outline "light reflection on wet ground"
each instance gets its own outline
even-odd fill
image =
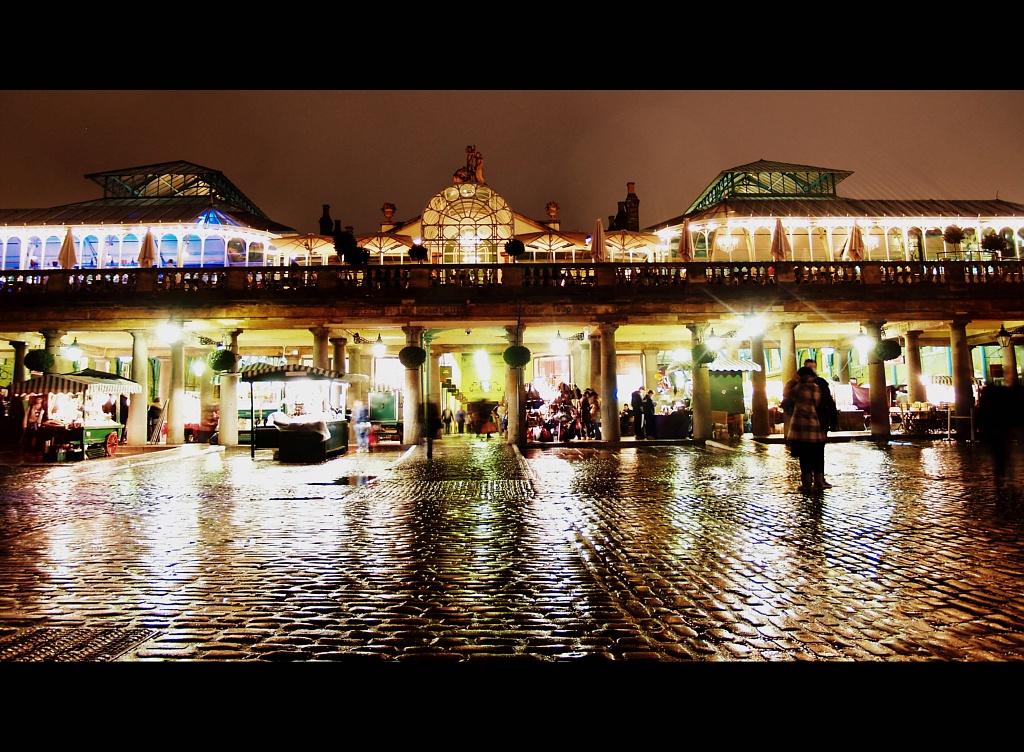
[[[435,442],[430,461],[421,446],[404,458],[399,452],[346,456],[316,465],[290,465],[243,449],[97,472],[75,472],[60,466],[6,477],[0,500],[0,636],[31,626],[148,628],[159,634],[124,659],[303,660],[347,658],[463,660],[471,658],[784,661],[1019,660],[1024,654],[1024,506],[1019,495],[993,489],[989,459],[983,448],[942,443],[876,445],[870,441],[828,445],[828,477],[835,487],[814,498],[797,493],[798,467],[782,445],[745,445],[728,451],[687,445],[567,446],[525,450],[525,462],[503,444],[468,437]]]

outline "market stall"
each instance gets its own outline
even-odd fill
[[[239,439],[247,426],[252,457],[257,448],[276,448],[279,460],[287,462],[319,462],[332,455],[346,452],[348,447],[348,422],[345,418],[346,387],[358,376],[299,364],[276,365],[260,363],[244,367],[240,371],[241,382],[249,384],[249,406],[244,425],[242,416],[244,408],[240,409]],[[331,406],[332,383],[341,383],[340,404]]]
[[[35,440],[45,458],[54,461],[67,461],[115,455],[120,442],[120,435],[125,423],[120,421],[122,409],[120,397],[141,393],[142,388],[138,383],[116,375],[91,370],[66,374],[46,374],[21,382],[12,382],[10,394],[30,399],[41,398],[43,416]]]

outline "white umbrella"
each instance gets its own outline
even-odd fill
[[[61,245],[58,258],[58,262],[61,268],[68,269],[74,269],[78,264],[78,259],[70,226]]]
[[[842,259],[850,261],[862,261],[865,248],[863,238],[858,226],[856,224],[852,226],[850,234],[843,246]]]
[[[631,262],[633,253],[644,251],[649,259],[653,251],[661,241],[656,234],[624,230],[617,230],[604,233],[605,247],[611,251],[610,258],[614,261],[616,254],[623,258],[628,252]]]
[[[605,247],[605,236],[603,226],[599,218],[596,222],[594,231],[592,237],[590,251],[592,258],[594,262],[603,262],[606,260]]]
[[[157,265],[157,257],[156,242],[151,230],[148,230],[141,245],[137,261],[139,268],[151,268]]]
[[[781,218],[777,218],[775,229],[773,233],[771,245],[771,255],[772,261],[778,262],[792,259],[793,253],[791,245],[784,229],[782,225]]]
[[[315,234],[307,234],[303,235],[288,236],[272,240],[271,244],[283,254],[287,256],[302,255],[310,256],[315,253],[324,257],[335,252],[334,239],[330,236]]]
[[[372,254],[378,255],[383,263],[384,256],[397,253],[401,256],[405,255],[406,251],[412,247],[413,239],[407,236],[382,232],[355,236],[357,246]]]
[[[681,261],[690,263],[693,259],[693,245],[689,225],[689,220],[685,219],[678,248],[678,254]]]

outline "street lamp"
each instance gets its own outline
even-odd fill
[[[376,341],[371,347],[371,352],[375,358],[383,358],[386,353],[386,345],[383,341],[380,332]]]
[[[868,350],[874,343],[871,337],[866,334],[861,327],[859,336],[854,340],[854,344],[859,353],[862,361],[864,359]]]
[[[568,351],[568,346],[566,340],[560,335],[560,330],[556,330],[556,338],[553,340],[552,345],[553,352],[557,355],[565,355]]]
[[[1001,347],[1006,348],[1011,345],[1012,335],[1005,328],[1004,323],[997,334],[997,341]]]
[[[77,336],[71,345],[67,346],[64,350],[64,354],[67,359],[73,362],[77,362],[82,356],[83,352],[82,348],[77,344]]]

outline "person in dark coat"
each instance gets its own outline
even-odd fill
[[[1018,386],[1011,387],[988,383],[980,390],[978,405],[978,430],[982,441],[989,449],[993,462],[993,480],[997,489],[1002,489],[1012,476],[1013,465],[1011,452],[1013,444],[1021,431],[1021,414],[1024,403],[1022,396],[1022,388]]]
[[[826,487],[824,477],[824,452],[827,436],[819,415],[819,406],[822,401],[822,391],[816,381],[816,373],[811,367],[803,366],[797,372],[797,382],[791,386],[792,382],[787,383],[784,393],[784,400],[792,400],[793,407],[786,440],[792,453],[798,457],[801,471],[801,484],[798,490],[804,492],[819,491]]]
[[[643,426],[645,436],[652,439],[657,438],[655,427],[655,409],[654,394],[653,390],[648,390],[642,400]]]
[[[643,387],[639,386],[632,394],[631,399],[631,413],[633,420],[634,435],[637,439],[641,439],[645,438],[643,422]]]

